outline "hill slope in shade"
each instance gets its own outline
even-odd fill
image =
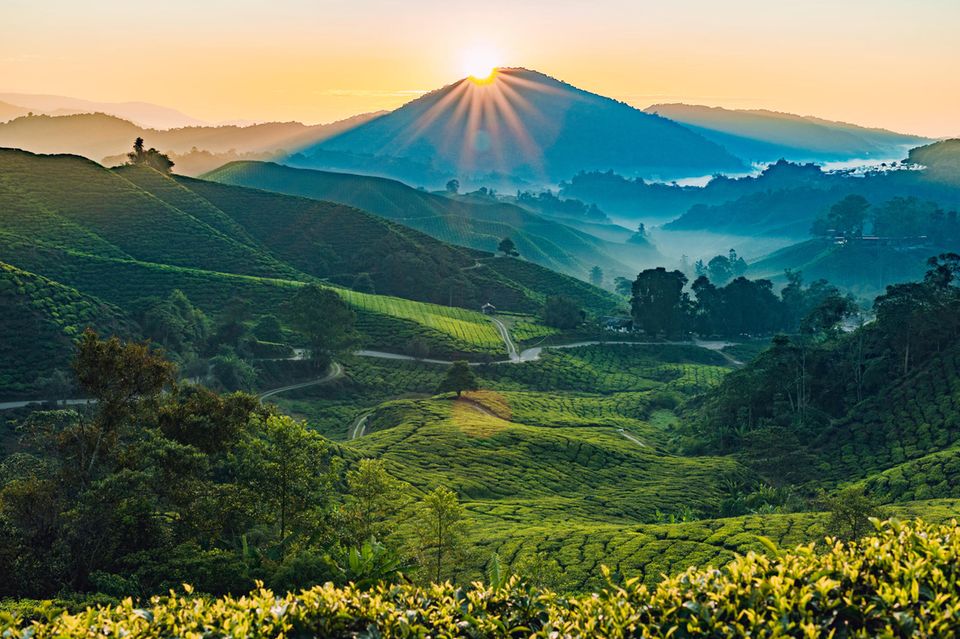
[[[9,122],[0,124],[0,146],[22,149],[38,153],[67,153],[80,155],[109,166],[123,164],[135,138],[143,137],[147,145],[170,155],[175,163],[174,172],[187,175],[196,175],[242,157],[269,158],[307,146],[343,132],[368,120],[377,114],[365,114],[329,124],[307,125],[297,122],[277,122],[243,126],[194,126],[165,130],[146,128],[119,117],[102,113],[88,113],[59,116],[37,114],[29,116],[21,113]],[[4,111],[0,108],[0,121]]]
[[[412,188],[400,182],[382,178],[293,168],[264,162],[235,162],[205,175],[209,180],[342,203],[363,209],[421,231],[444,241],[493,253],[502,237],[512,237],[524,259],[584,279],[593,265],[599,265],[609,274],[634,275],[639,264],[656,262],[659,256],[651,246],[630,246],[608,242],[553,220],[546,219],[518,206],[504,203],[482,203],[450,198]]]
[[[740,157],[753,162],[768,162],[783,158],[798,161],[824,161],[869,158],[900,158],[905,148],[928,142],[927,138],[822,119],[766,110],[737,110],[686,104],[656,104],[644,110],[649,113],[655,113],[685,125]]]
[[[0,385],[5,397],[11,397],[26,389],[43,385],[43,380],[56,370],[68,369],[72,353],[72,342],[86,327],[91,326],[106,333],[129,335],[133,329],[123,312],[119,308],[51,280],[0,262],[0,305],[4,310],[1,322],[3,337],[0,341]]]
[[[907,160],[910,163],[926,167],[925,174],[927,178],[935,181],[947,183],[954,186],[960,186],[960,139],[949,139],[910,150]]]
[[[0,150],[0,230],[27,241],[91,255],[212,271],[300,281],[325,280],[350,287],[359,274],[367,274],[377,293],[474,308],[488,301],[504,309],[533,312],[542,302],[542,295],[555,293],[554,287],[575,288],[567,277],[540,279],[551,286],[531,292],[533,287],[482,265],[491,254],[449,245],[425,234],[346,205],[161,174],[150,169],[129,166],[111,171],[76,156],[40,156],[16,150]],[[588,308],[601,312],[617,301],[597,288],[595,295],[583,297]]]
[[[659,116],[647,114],[628,105],[577,88],[540,73],[522,68],[499,69],[489,82],[464,79],[423,96],[398,109],[306,151],[295,162],[308,165],[312,159],[318,168],[335,161],[330,152],[369,158],[369,166],[376,171],[381,159],[409,161],[425,167],[424,182],[435,183],[437,174],[464,179],[492,174],[537,182],[556,182],[583,170],[613,170],[630,175],[676,177],[742,169],[742,163],[718,145],[683,126]]]

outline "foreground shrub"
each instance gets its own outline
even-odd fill
[[[736,559],[723,568],[691,569],[649,588],[632,579],[620,586],[612,584],[596,595],[565,597],[526,586],[516,577],[497,588],[476,584],[466,589],[444,584],[425,588],[383,585],[368,591],[327,585],[280,597],[263,588],[244,597],[207,600],[185,594],[154,599],[142,607],[127,599],[123,604],[29,622],[8,613],[0,617],[0,635],[6,639],[56,637],[435,637],[897,637],[953,637],[960,631],[960,533],[956,520],[947,526],[891,521],[878,525],[877,534],[852,543],[832,542],[826,547],[803,546],[782,554],[771,547],[773,556],[751,554]]]

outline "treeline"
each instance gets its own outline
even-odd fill
[[[861,238],[866,234],[887,238],[913,238],[926,237],[938,243],[954,242],[960,239],[960,221],[956,210],[945,210],[935,202],[912,197],[895,197],[874,207],[861,195],[850,195],[831,206],[829,210],[815,220],[811,230],[812,234],[820,236],[841,236],[847,238]]]
[[[960,339],[960,255],[949,253],[931,259],[924,280],[890,286],[874,301],[875,320],[849,333],[838,329],[842,309],[822,302],[794,336],[777,335],[770,347],[744,368],[731,373],[717,389],[705,397],[691,420],[686,447],[696,451],[740,451],[763,458],[766,470],[780,480],[808,476],[813,468],[805,451],[812,440],[835,418],[843,416],[855,405],[878,394],[896,380],[904,378],[934,356],[957,344]]]
[[[587,204],[580,200],[572,198],[562,198],[548,190],[537,193],[526,191],[517,191],[516,202],[521,205],[539,212],[554,216],[577,218],[597,222],[609,222],[607,215],[595,204]]]
[[[453,576],[462,536],[462,512],[455,494],[441,487],[424,495],[391,477],[382,462],[361,458],[336,446],[295,420],[275,413],[248,394],[219,395],[202,386],[177,383],[175,367],[145,344],[102,339],[89,330],[80,341],[74,366],[78,386],[97,402],[92,410],[35,411],[19,423],[0,470],[0,597],[50,598],[67,593],[97,592],[117,597],[162,593],[188,582],[204,593],[247,592],[257,579],[277,589],[292,589],[329,581],[362,584],[394,579],[400,571],[436,581]]]
[[[788,272],[788,283],[778,295],[773,291],[773,282],[764,279],[750,280],[740,275],[723,286],[715,285],[707,275],[700,275],[686,291],[688,277],[679,270],[669,271],[662,267],[642,271],[631,285],[631,311],[634,327],[651,336],[678,338],[694,333],[704,336],[722,336],[765,335],[781,331],[796,332],[807,322],[814,323],[824,321],[820,316],[835,315],[837,323],[858,311],[852,299],[824,280],[818,280],[805,287],[800,273]],[[727,277],[737,268],[739,259],[734,253],[730,257],[719,256],[709,263],[709,273],[721,272]],[[705,268],[698,264],[698,270]]]

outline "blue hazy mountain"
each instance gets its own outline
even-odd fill
[[[681,104],[659,104],[648,107],[645,112],[657,114],[683,124],[741,158],[753,162],[771,162],[783,158],[795,161],[836,161],[852,159],[877,159],[902,158],[907,148],[930,142],[927,138],[818,118],[766,110],[733,110],[716,107]]]
[[[625,175],[669,178],[743,169],[743,163],[720,145],[680,124],[606,97],[590,93],[540,73],[522,68],[503,68],[486,80],[464,79],[415,99],[398,109],[323,142],[289,159],[292,165],[364,172],[432,185],[455,176],[463,181],[508,176],[515,181],[556,182],[583,170],[613,170]]]

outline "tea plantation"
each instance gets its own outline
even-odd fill
[[[505,348],[493,325],[477,311],[487,301],[506,311],[538,313],[545,297],[570,287],[587,308],[599,313],[612,303],[612,296],[583,283],[528,263],[516,276],[473,266],[490,255],[444,243],[432,237],[347,206],[162,174],[150,168],[126,166],[111,170],[79,157],[37,155],[13,149],[0,149],[0,261],[39,280],[47,279],[72,296],[106,308],[137,333],[135,319],[144,310],[147,298],[167,297],[177,289],[217,323],[230,302],[244,299],[254,315],[275,314],[303,283],[318,283],[335,288],[356,312],[361,346],[403,353],[415,344],[419,353],[446,359],[465,357],[486,361],[506,357]],[[17,339],[23,319],[5,314],[0,320],[0,349],[20,353],[22,362],[46,362],[43,366],[5,364],[3,398],[39,391],[38,379],[67,362],[72,344],[43,331],[33,339]],[[520,338],[551,332],[528,317],[517,330]],[[57,303],[37,303],[36,308],[48,313]],[[56,316],[38,322],[64,323]]]
[[[129,599],[114,607],[94,608],[71,614],[48,608],[40,619],[32,622],[10,614],[0,618],[0,631],[8,637],[168,637],[172,636],[475,637],[826,637],[956,637],[960,612],[956,566],[960,559],[960,532],[955,521],[942,525],[891,521],[883,524],[875,534],[853,543],[829,542],[815,546],[800,546],[770,556],[753,552],[724,564],[681,571],[651,587],[636,579],[617,580],[607,569],[598,571],[606,581],[595,595],[565,596],[529,585],[520,577],[456,587],[448,583],[422,587],[381,585],[369,591],[352,586],[339,588],[329,584],[282,596],[261,588],[243,596],[209,600],[178,593],[137,604]]]

